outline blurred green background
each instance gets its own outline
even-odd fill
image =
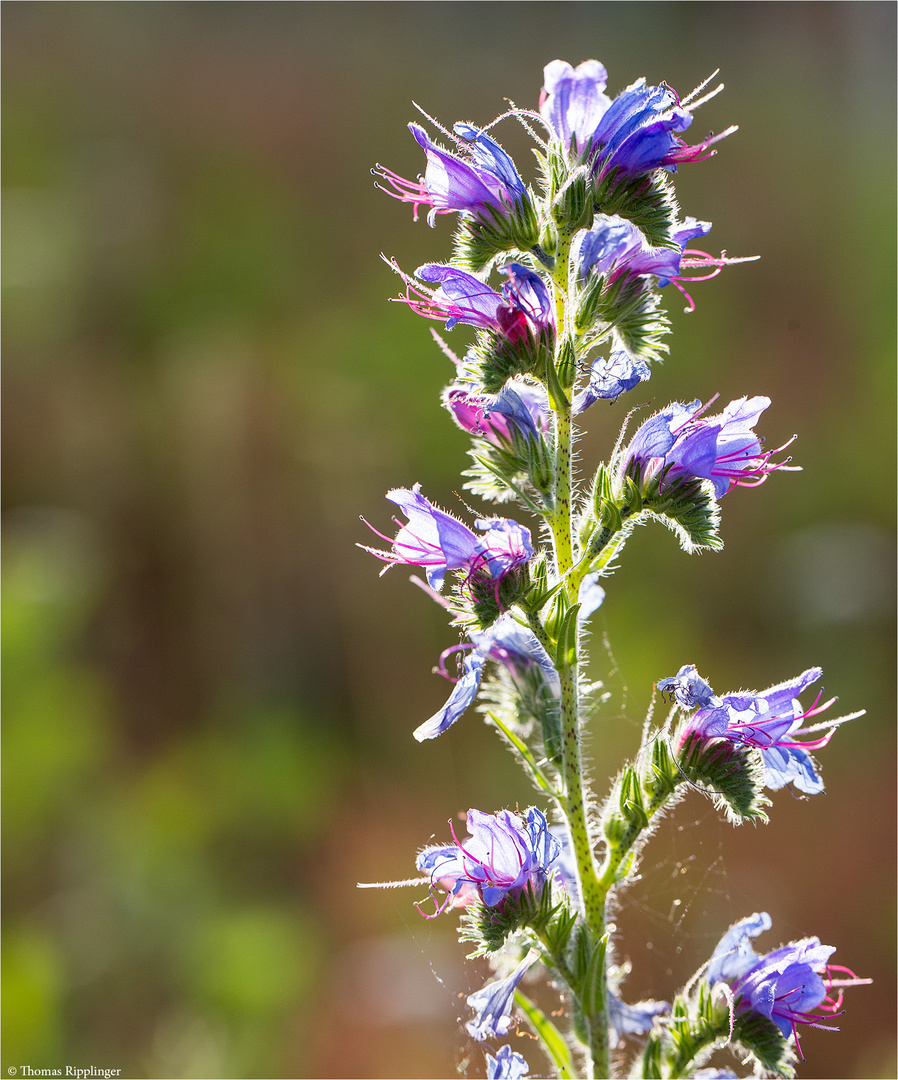
[[[775,402],[761,422],[769,447],[801,434],[792,452],[804,471],[725,498],[722,554],[688,559],[663,528],[635,535],[595,623],[593,672],[612,694],[593,724],[590,754],[598,787],[635,745],[654,681],[693,661],[719,691],[765,687],[819,663],[842,711],[868,708],[821,753],[828,793],[805,801],[780,791],[769,826],[733,831],[695,794],[663,825],[619,914],[620,952],[634,962],[627,995],[670,997],[736,918],[766,908],[775,924],[762,949],[812,933],[839,948],[834,959],[877,982],[849,993],[840,1033],[806,1032],[804,1077],[894,1077],[894,586],[895,6],[890,3],[42,3],[4,4],[4,644],[5,652],[3,1073],[10,1067],[110,1066],[134,1077],[482,1077],[484,1056],[457,1029],[465,994],[484,976],[455,941],[454,917],[425,923],[411,906],[421,891],[357,892],[355,882],[408,877],[416,850],[467,808],[529,805],[531,789],[473,712],[446,737],[419,747],[410,732],[443,702],[448,688],[430,669],[454,638],[440,608],[352,545],[390,522],[383,491],[420,481],[431,499],[453,508],[467,442],[437,406],[449,369],[422,320],[386,300],[398,288],[379,251],[407,267],[449,256],[451,221],[433,230],[375,190],[368,169],[378,160],[411,177],[424,160],[405,128],[416,102],[441,121],[489,122],[511,100],[533,108],[548,60],[602,59],[614,94],[642,74],[686,93],[718,66],[728,89],[699,112],[694,133],[740,124],[714,159],[679,172],[682,211],[715,222],[707,250],[763,256],[695,289],[695,314],[671,290],[672,354],[638,400],[769,394]],[[625,409],[594,407],[581,461],[585,473],[611,445]],[[497,135],[528,172],[527,136],[507,121]],[[536,1075],[546,1070],[531,1044],[520,1043]]]

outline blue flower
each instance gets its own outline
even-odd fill
[[[540,896],[550,869],[560,850],[559,843],[549,830],[545,815],[535,807],[527,811],[525,820],[508,810],[491,815],[470,809],[467,816],[468,837],[463,844],[458,839],[450,822],[454,844],[428,847],[419,854],[416,864],[420,872],[429,874],[432,888],[439,886],[449,894],[436,914],[449,907],[463,905],[479,899],[488,907],[497,907],[501,910],[506,898],[518,899],[526,889],[536,898]]]
[[[521,1055],[513,1051],[507,1043],[499,1048],[495,1058],[487,1053],[487,1080],[522,1080],[529,1075],[529,1066]]]
[[[544,85],[540,100],[540,112],[550,125],[558,141],[578,159],[588,161],[595,176],[600,180],[612,172],[628,175],[641,175],[659,168],[674,172],[678,163],[703,159],[714,154],[712,145],[736,129],[732,128],[690,147],[678,136],[692,124],[692,113],[707,97],[698,101],[682,100],[667,85],[649,86],[640,78],[612,101],[605,93],[607,74],[603,65],[595,61],[586,61],[575,69],[568,63],[556,59],[544,68]]]
[[[463,430],[483,438],[494,445],[502,447],[514,443],[516,435],[527,440],[537,440],[548,432],[550,415],[546,392],[543,387],[517,379],[509,382],[495,395],[481,393],[473,383],[456,382],[445,388],[443,401],[457,423]]]
[[[400,299],[423,317],[446,321],[447,331],[461,323],[489,330],[515,344],[523,337],[537,337],[554,331],[554,311],[547,288],[539,275],[518,263],[510,263],[501,269],[509,277],[499,294],[476,276],[447,264],[429,263],[417,268],[416,275],[421,280],[438,286],[433,290],[424,290],[393,265],[408,286],[406,297]]]
[[[622,1043],[624,1036],[628,1034],[640,1035],[648,1032],[652,1029],[655,1017],[669,1010],[670,1006],[668,1002],[660,1001],[647,1001],[631,1005],[625,1004],[614,992],[608,995],[608,1009],[609,1021],[618,1036],[618,1046]]]
[[[679,275],[681,261],[688,242],[709,232],[712,226],[710,222],[701,222],[691,217],[671,232],[671,238],[675,246],[654,248],[647,244],[640,230],[633,224],[619,217],[611,215],[598,217],[591,230],[581,233],[571,254],[578,267],[581,279],[585,280],[590,274],[600,274],[614,280],[624,275],[655,276],[662,287]]]
[[[698,706],[709,707],[719,707],[721,703],[719,698],[714,695],[709,685],[698,673],[695,665],[683,665],[675,677],[659,680],[656,685],[659,692],[673,694],[677,704],[686,709],[691,710]]]
[[[599,399],[614,400],[623,393],[632,389],[641,382],[649,379],[651,374],[649,367],[643,360],[632,357],[624,348],[613,352],[607,362],[600,356],[592,362],[589,385],[574,397],[572,403],[572,410],[575,416],[581,414]]]
[[[511,1023],[511,1009],[515,990],[525,974],[539,956],[537,950],[531,950],[511,975],[504,979],[487,984],[484,988],[472,994],[467,998],[467,1002],[477,1013],[474,1019],[466,1024],[466,1031],[479,1042],[491,1037],[501,1037],[507,1034]]]
[[[675,679],[661,680],[658,689],[671,689],[681,706],[688,709],[701,705],[682,730],[680,746],[690,739],[721,738],[756,749],[760,752],[765,768],[765,786],[775,791],[790,783],[804,794],[816,794],[824,789],[809,751],[826,746],[838,725],[863,714],[856,713],[802,729],[803,721],[822,713],[834,703],[834,698],[820,705],[820,693],[809,710],[803,710],[798,696],[822,675],[821,668],[811,668],[797,677],[758,693],[742,692],[716,697],[691,664],[683,668]],[[816,735],[811,740],[800,736]]]
[[[770,916],[762,912],[743,919],[728,930],[712,955],[704,975],[710,984],[724,982],[729,985],[735,1000],[735,1015],[740,1016],[750,1012],[758,1013],[774,1023],[785,1037],[794,1036],[798,1053],[802,1058],[797,1027],[798,1023],[834,1031],[819,1012],[836,1015],[841,1010],[842,988],[872,981],[858,978],[849,969],[828,964],[828,960],[836,948],[822,945],[816,937],[789,944],[762,957],[756,954],[749,941],[771,927]],[[833,971],[845,972],[849,979],[833,978]]]
[[[602,64],[594,60],[585,61],[575,69],[567,62],[556,60],[544,67],[544,86],[540,96],[539,108],[541,114],[550,124],[556,136],[565,147],[572,146],[578,151],[589,145],[598,126],[611,104],[611,100],[604,92],[607,82],[607,72]]]
[[[721,498],[732,486],[756,486],[764,482],[771,472],[779,470],[794,471],[797,467],[771,461],[772,454],[784,449],[791,441],[777,451],[762,451],[760,438],[752,430],[760,415],[770,404],[769,398],[759,396],[751,398],[743,397],[732,402],[717,416],[703,418],[701,403],[697,400],[688,405],[676,403],[645,421],[618,459],[624,474],[637,475],[644,486],[656,477],[665,489],[681,480],[704,479],[712,483],[715,498]]]

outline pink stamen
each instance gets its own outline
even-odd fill
[[[453,653],[464,652],[475,648],[474,643],[465,643],[448,648],[441,653],[439,665],[433,670],[455,684],[459,681],[459,677],[454,677],[449,674],[445,666],[445,658]]]
[[[388,188],[379,183],[374,184],[377,188],[391,197],[400,201],[413,204],[413,220],[418,221],[418,207],[424,205],[433,208],[433,200],[426,188],[423,178],[419,175],[417,182],[408,180],[379,164],[371,170],[372,174],[385,180],[394,190]],[[449,210],[434,208],[435,213],[449,213]]]

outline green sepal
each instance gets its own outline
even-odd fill
[[[486,573],[474,571],[468,574],[461,587],[470,595],[472,612],[477,626],[481,630],[489,628],[502,614],[524,597],[530,586],[529,565],[525,563],[507,573],[498,581]]]
[[[551,502],[553,453],[549,443],[542,435],[528,436],[520,433],[514,425],[510,425],[511,439],[500,437],[498,442],[478,438],[469,453],[474,465],[463,473],[467,480],[464,488],[479,496],[498,503],[517,498],[535,514],[549,511]]]
[[[554,195],[551,208],[552,216],[559,229],[569,233],[592,228],[594,216],[594,208],[592,184],[589,168],[584,164],[574,169]]]
[[[620,814],[609,809],[603,817],[602,822],[603,833],[610,848],[617,849],[627,832],[628,828],[626,821]]]
[[[660,1036],[653,1033],[648,1036],[641,1060],[641,1070],[639,1074],[642,1080],[662,1080],[662,1044]]]
[[[551,917],[542,928],[540,934],[541,941],[549,952],[550,956],[545,962],[551,965],[551,957],[564,957],[569,947],[572,932],[577,923],[577,912],[566,903],[562,903],[556,907]]]
[[[792,1077],[795,1071],[791,1067],[794,1057],[788,1042],[774,1022],[757,1012],[750,1011],[736,1017],[732,1038],[756,1058],[763,1070],[784,1077]]]
[[[459,940],[474,942],[477,948],[468,957],[474,957],[494,952],[502,947],[510,934],[525,927],[530,927],[538,933],[551,922],[553,917],[563,906],[563,901],[553,902],[553,891],[547,882],[537,897],[529,884],[517,898],[507,895],[499,906],[493,907],[477,902],[467,907],[462,915],[459,926]]]
[[[649,825],[649,818],[646,812],[640,780],[636,770],[631,766],[626,766],[621,775],[619,783],[619,793],[618,800],[621,812],[626,821],[641,832]]]
[[[666,480],[668,469],[654,477],[646,484],[641,483],[639,467],[634,463],[626,477],[628,492],[639,491],[642,507],[676,534],[683,549],[690,554],[703,549],[720,550],[723,545],[719,535],[720,510],[710,481],[697,478],[678,478]]]
[[[737,825],[747,821],[766,823],[768,818],[764,808],[770,805],[770,801],[763,793],[766,772],[759,751],[723,738],[705,738],[691,731],[682,742],[677,757],[677,763],[685,778],[695,784],[700,785],[712,795],[717,808],[725,810],[728,820]]]
[[[536,336],[529,331],[514,342],[490,330],[480,330],[473,345],[468,354],[474,379],[489,393],[498,393],[509,379],[522,375],[532,375],[540,379],[546,379],[547,368],[552,366],[552,355],[554,351],[554,334],[548,327],[544,332]]]
[[[558,412],[569,408],[570,402],[561,381],[561,374],[550,357],[545,368],[545,380],[549,401],[550,408],[554,411]]]
[[[678,207],[672,183],[667,173],[659,169],[647,175],[633,176],[619,173],[617,169],[612,169],[594,186],[593,195],[596,211],[608,215],[618,215],[633,223],[643,234],[648,244],[654,247],[675,247],[676,243],[673,236],[677,221]]]
[[[592,274],[574,300],[574,325],[583,349],[591,348],[613,331],[617,341],[613,347],[623,347],[632,355],[649,363],[663,360],[669,350],[662,340],[670,331],[668,316],[661,306],[659,297],[649,279],[634,275],[624,274],[617,277]]]
[[[491,207],[485,207],[477,214],[465,213],[459,214],[459,223],[453,238],[453,264],[476,275],[489,270],[500,255],[514,252],[527,253],[539,240],[539,222],[533,202],[529,199],[523,199],[504,214]]]
[[[666,738],[658,734],[652,741],[652,757],[647,772],[642,781],[643,787],[647,797],[653,802],[659,802],[668,798],[683,779],[682,774],[675,761]]]
[[[565,398],[568,398],[576,380],[577,370],[576,356],[574,348],[569,338],[565,337],[561,342],[558,352],[558,357],[556,367],[557,378],[560,386],[565,393]]]

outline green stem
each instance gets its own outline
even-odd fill
[[[588,1035],[590,1058],[589,1076],[609,1077],[608,1017],[604,953],[606,892],[600,886],[593,854],[584,795],[580,735],[578,676],[579,661],[576,654],[557,666],[560,683],[561,742],[563,795],[558,800],[566,820],[574,854],[581,901],[581,911],[596,948],[602,953],[597,993],[590,994],[587,1002],[581,996],[582,988],[571,987],[580,1000]],[[573,434],[570,402],[566,391],[548,395],[555,418],[554,499],[552,515],[547,518],[552,534],[558,577],[564,580],[568,601],[575,605],[580,583],[569,577],[576,563],[573,540],[572,490]],[[557,387],[563,343],[570,338],[567,325],[567,293],[572,232],[560,229],[553,276],[556,310],[556,354],[551,382]]]
[[[561,680],[562,770],[564,795],[560,801],[567,823],[575,860],[583,916],[596,943],[605,939],[605,900],[607,891],[602,889],[597,875],[587,821],[582,778],[582,763],[580,749],[577,679],[577,664],[558,672]],[[594,1009],[583,1008],[588,1030],[592,1065],[591,1075],[605,1077],[609,1076],[607,1007],[605,993],[601,993]],[[605,975],[603,970],[601,978],[604,987]]]
[[[635,822],[630,823],[616,844],[608,849],[602,868],[598,884],[604,897],[617,882],[617,872],[624,858],[650,823],[655,814],[667,803],[673,792],[666,791],[656,795],[645,807],[648,824],[641,826]],[[682,778],[676,782],[682,782]]]

